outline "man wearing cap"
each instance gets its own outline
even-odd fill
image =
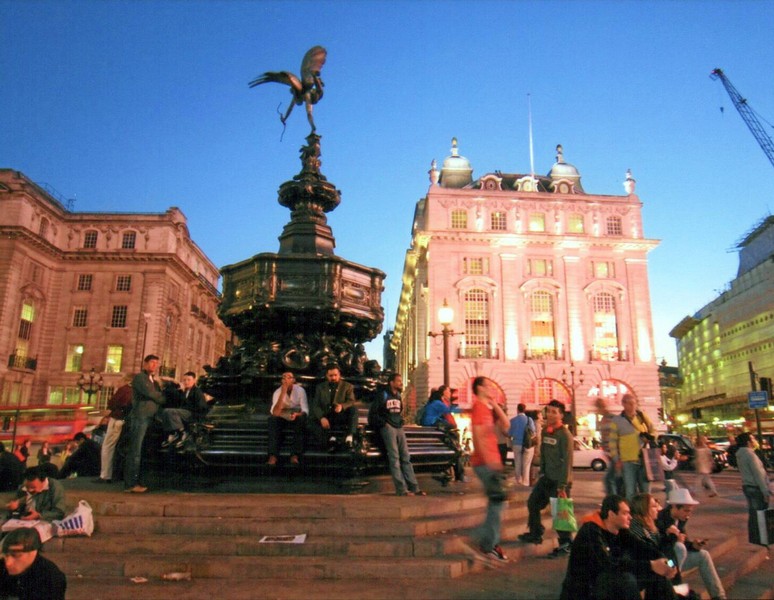
[[[0,564],[0,598],[12,598],[20,600],[64,600],[66,588],[66,577],[54,563],[40,555],[41,542],[37,530],[33,528],[21,528],[9,532],[3,540],[2,549],[3,560]]]
[[[707,539],[689,539],[686,532],[687,522],[693,511],[694,506],[699,504],[686,488],[676,488],[668,494],[666,507],[660,511],[656,520],[656,525],[661,535],[673,545],[676,562],[681,572],[698,567],[703,582],[712,599],[726,599],[726,593],[716,570],[710,553],[704,548]]]

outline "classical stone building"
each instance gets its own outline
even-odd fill
[[[190,369],[201,374],[203,365],[212,364],[225,353],[230,333],[215,314],[219,303],[218,270],[190,237],[183,212],[173,207],[162,213],[83,213],[70,211],[58,199],[19,172],[2,168],[0,177],[0,357],[0,408],[77,406],[87,404],[102,406],[125,374],[136,373],[146,352],[161,356],[163,374],[177,378]],[[94,369],[94,381],[89,385],[90,370]],[[81,387],[97,392],[86,394]]]
[[[611,409],[620,410],[620,396],[630,390],[655,421],[660,404],[658,374],[654,351],[646,255],[658,242],[644,237],[640,200],[634,192],[635,181],[627,172],[625,196],[593,195],[584,191],[578,169],[564,161],[561,145],[557,147],[557,159],[547,176],[491,172],[474,179],[470,162],[459,154],[455,142],[440,171],[432,164],[428,194],[416,204],[411,246],[406,254],[399,309],[390,341],[398,370],[409,384],[408,394],[421,404],[444,379],[444,341],[448,344],[448,373],[450,386],[460,389],[461,405],[469,402],[471,378],[486,374],[498,383],[512,415],[519,401],[534,409],[557,397],[574,410],[580,434],[593,434],[597,421],[596,398],[603,397]],[[438,312],[445,304],[453,311],[445,336]]]
[[[669,332],[677,342],[679,370],[683,380],[681,405],[677,409],[675,415],[682,424],[698,420],[718,435],[725,430],[751,426],[754,421],[753,411],[748,410],[747,393],[752,390],[751,367],[756,388],[760,389],[760,377],[774,378],[774,216],[766,216],[738,243],[739,263],[737,275],[720,295],[691,316],[687,316]],[[771,409],[759,411],[765,429],[774,430],[774,413]]]

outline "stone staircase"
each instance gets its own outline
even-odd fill
[[[515,491],[505,512],[502,533],[510,563],[494,572],[471,559],[463,541],[471,529],[483,520],[486,502],[476,483],[433,490],[429,497],[399,497],[386,493],[342,495],[156,493],[140,496],[97,491],[84,496],[94,508],[96,527],[94,536],[50,540],[44,551],[68,576],[68,599],[184,599],[323,598],[357,598],[365,600],[387,598],[557,598],[566,567],[566,559],[545,560],[556,540],[550,533],[540,547],[510,541],[525,530],[527,491]],[[698,510],[690,530],[710,534],[702,518],[712,519],[710,549],[730,598],[774,598],[774,582],[764,549],[746,544],[737,518],[718,519],[726,508],[718,505],[716,514]],[[306,533],[305,543],[261,543],[262,536],[293,536]],[[576,497],[579,515],[589,510],[598,501],[594,493]],[[697,572],[686,573],[686,580],[696,589],[704,589]],[[161,576],[172,573],[183,574],[184,580],[168,581]]]

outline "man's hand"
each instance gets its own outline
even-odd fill
[[[25,515],[19,518],[22,520],[37,520],[41,518],[41,514],[38,511],[32,510]]]
[[[677,568],[674,566],[670,567],[667,559],[662,558],[650,561],[652,571],[657,574],[671,579],[677,574]]]
[[[692,540],[692,543],[694,547],[701,548],[705,546],[707,542],[707,539],[695,539],[697,540]]]
[[[334,404],[334,412],[336,413],[340,413],[342,410],[343,409],[341,404]]]
[[[320,424],[323,429],[330,429],[330,424],[327,418],[323,416],[320,420]]]
[[[18,510],[20,504],[20,500],[12,500],[6,504],[6,508],[10,511],[13,511]]]
[[[677,536],[681,535],[679,530],[677,526],[673,524],[673,525],[669,526],[665,531],[665,533],[670,534]]]

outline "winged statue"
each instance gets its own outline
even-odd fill
[[[266,72],[249,83],[249,87],[252,88],[265,83],[274,82],[288,85],[293,98],[285,114],[280,117],[282,123],[285,124],[295,105],[305,104],[308,119],[313,133],[317,130],[313,118],[313,107],[323,96],[323,88],[324,84],[320,77],[320,73],[326,59],[327,51],[321,46],[315,46],[307,51],[302,61],[300,79],[292,73],[286,71],[272,72]]]

